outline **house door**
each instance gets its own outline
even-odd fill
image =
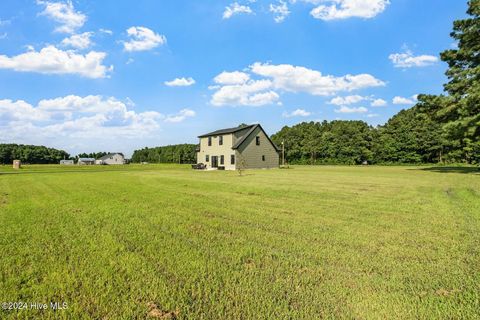
[[[211,161],[212,160],[211,164],[212,168],[217,168],[218,166],[218,156],[212,156],[212,157]]]

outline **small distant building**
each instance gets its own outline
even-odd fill
[[[79,158],[77,164],[80,165],[94,165],[95,163],[95,159],[93,158]]]
[[[101,165],[122,165],[126,163],[125,157],[124,157],[123,153],[110,153],[96,160],[95,163]]]
[[[21,160],[13,160],[13,169],[20,169],[21,167]]]
[[[60,165],[74,165],[74,160],[61,160],[60,163]]]

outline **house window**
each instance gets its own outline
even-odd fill
[[[221,155],[220,158],[220,164],[223,165],[224,163],[224,155]]]
[[[209,155],[206,155],[206,160],[204,161],[209,162]]]
[[[265,155],[262,155],[262,161],[265,161]]]
[[[235,155],[231,155],[231,164],[234,165],[235,163]]]
[[[212,137],[208,137],[208,146],[211,146],[212,144]]]
[[[219,145],[223,145],[223,136],[219,136]]]
[[[258,135],[256,138],[256,145],[259,146],[260,144],[260,138]]]

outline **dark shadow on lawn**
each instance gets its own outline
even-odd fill
[[[434,172],[441,173],[454,173],[469,174],[473,174],[480,175],[480,168],[478,167],[450,167],[446,166],[446,167],[439,166],[437,167],[432,167],[413,169],[408,169],[411,170],[418,170]]]

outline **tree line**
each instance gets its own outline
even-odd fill
[[[457,48],[444,51],[440,54],[441,60],[448,64],[447,76],[449,81],[444,86],[444,95],[418,95],[418,102],[413,108],[401,111],[390,119],[385,125],[374,128],[362,121],[337,121],[317,123],[303,123],[290,127],[285,127],[272,136],[272,140],[279,145],[284,141],[286,150],[286,159],[291,163],[327,163],[358,164],[367,161],[371,163],[447,163],[460,162],[472,164],[480,164],[480,0],[468,1],[467,19],[455,21],[451,35],[456,42]]]
[[[0,164],[12,164],[13,160],[20,160],[24,163],[33,164],[58,164],[61,160],[66,159],[70,159],[70,155],[66,152],[62,150],[58,150],[53,148],[49,148],[44,146],[24,145],[12,144],[0,144]]]
[[[131,161],[133,163],[149,162],[150,163],[196,163],[196,144],[179,144],[177,145],[171,145],[152,148],[147,147],[143,149],[139,150],[135,150],[132,156]]]

